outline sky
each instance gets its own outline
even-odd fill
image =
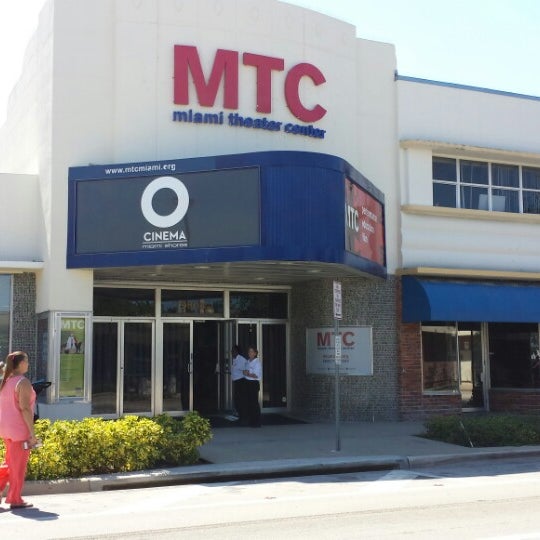
[[[528,95],[540,96],[540,71],[538,67],[540,51],[540,0],[290,0],[286,2],[318,11],[355,25],[357,37],[395,44],[398,70],[400,75],[493,89]],[[37,25],[39,12],[46,0],[0,0],[0,124],[4,122],[8,96],[20,73],[25,47]]]

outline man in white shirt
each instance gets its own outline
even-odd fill
[[[262,378],[262,365],[260,360],[258,357],[258,351],[253,347],[248,348],[248,359],[244,373],[247,388],[246,397],[246,413],[249,426],[254,427],[261,427],[261,412],[259,402],[259,398],[260,382]]]

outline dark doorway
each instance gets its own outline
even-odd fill
[[[218,412],[219,404],[218,386],[219,356],[219,323],[216,321],[195,321],[193,324],[193,409],[204,415],[212,414]]]

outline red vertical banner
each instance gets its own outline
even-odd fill
[[[345,224],[346,250],[380,265],[385,267],[385,240],[383,207],[381,203],[346,177],[345,182]]]

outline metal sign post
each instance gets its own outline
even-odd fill
[[[340,400],[339,375],[341,360],[341,339],[339,333],[339,320],[342,319],[342,306],[341,283],[337,281],[333,281],[333,288],[334,324],[335,368],[335,412],[336,434],[336,451],[340,451],[341,447],[340,438]]]

